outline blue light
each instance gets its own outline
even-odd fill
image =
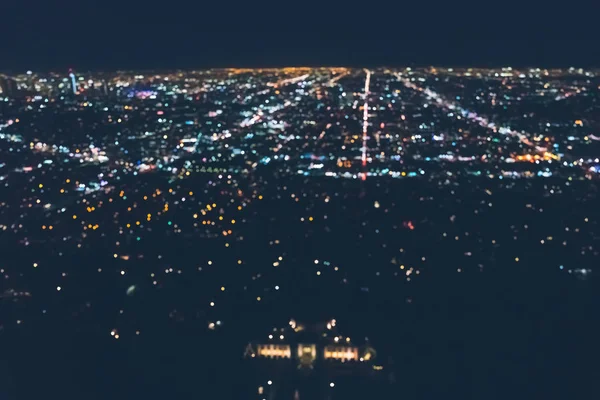
[[[69,73],[71,74],[69,75],[71,79],[73,93],[76,95],[77,93],[76,86],[76,82],[75,75],[73,73]]]

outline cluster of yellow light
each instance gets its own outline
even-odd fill
[[[515,158],[516,161],[529,162],[534,162],[538,160],[542,160],[546,161],[551,160],[560,160],[560,156],[554,154],[549,152],[544,152],[542,156],[536,154],[536,155],[527,154],[525,155],[517,155]]]
[[[263,357],[274,358],[276,357],[291,358],[291,350],[289,345],[279,345],[272,344],[268,345],[258,345],[258,355]]]
[[[338,160],[337,166],[341,168],[351,168],[352,164],[353,163],[349,160]]]
[[[353,360],[358,360],[358,349],[355,347],[330,346],[329,346],[326,346],[324,350],[324,358],[327,359]]]
[[[551,139],[548,137],[544,137],[541,135],[534,137],[534,141],[538,142],[543,140],[544,141],[548,142]]]
[[[316,356],[316,346],[313,344],[309,345],[303,344],[299,344],[297,349],[298,357],[302,357],[304,355],[309,355],[313,358],[317,357]]]

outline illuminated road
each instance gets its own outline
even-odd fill
[[[337,82],[339,80],[342,78],[347,76],[350,75],[350,72],[344,72],[342,73],[336,77],[333,78],[326,83],[327,86],[333,87]]]
[[[307,79],[310,75],[311,74],[306,74],[293,78],[291,78],[283,79],[277,82],[273,83],[268,83],[267,86],[275,87],[275,88],[288,85],[291,84],[295,84],[299,82],[301,82]]]
[[[498,127],[494,122],[490,122],[486,117],[480,116],[476,113],[465,109],[459,104],[448,100],[441,95],[427,88],[423,88],[410,81],[408,78],[403,78],[399,72],[394,75],[408,88],[423,93],[429,98],[435,100],[430,103],[440,108],[452,111],[458,113],[457,117],[465,118],[474,122],[481,126],[504,135],[508,135],[516,138],[522,143],[553,159],[560,159],[557,155],[550,153],[547,148],[537,146],[528,139],[528,135],[514,130],[509,127]]]
[[[363,117],[362,154],[362,165],[364,168],[367,164],[367,143],[368,117],[369,113],[368,98],[370,87],[371,71],[365,69],[366,75],[364,90],[364,96]],[[366,180],[366,171],[363,171],[361,175],[361,180]]]
[[[268,88],[256,93],[256,95],[264,95],[270,93],[275,89],[283,87],[289,85],[298,83],[304,81],[311,76],[309,74],[305,74],[294,78],[289,78],[278,81],[277,82],[267,83]],[[241,122],[240,127],[244,128],[249,127],[259,122],[264,122],[263,118],[265,114],[262,110],[258,110],[258,112],[251,117]],[[293,103],[288,100],[284,104],[274,107],[270,107],[267,113],[272,114],[277,111],[279,111],[293,104]]]
[[[268,115],[282,110],[290,106],[294,106],[298,103],[288,100],[286,100],[283,105],[266,108],[266,113],[260,110],[251,117],[246,119],[240,123],[240,127],[244,128],[249,127],[258,123],[270,120]],[[308,74],[303,75],[298,77],[281,80],[277,82],[266,84],[270,87],[256,94],[263,95],[269,93],[276,89],[289,85],[296,84],[300,82],[305,82],[312,75]],[[314,87],[308,90],[308,94],[313,94],[324,85],[329,84],[346,75],[344,75],[332,79],[327,82],[320,82],[316,78],[307,81]],[[321,85],[317,84],[321,83]]]

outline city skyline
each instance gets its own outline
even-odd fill
[[[63,399],[167,399],[330,400],[598,398],[597,345],[600,301],[597,286],[600,251],[600,61],[595,50],[594,13],[505,3],[474,6],[461,3],[331,5],[299,3],[281,5],[174,2],[65,2],[59,5],[34,0],[7,5],[2,18],[10,39],[0,43],[0,398],[26,400],[54,396]]]

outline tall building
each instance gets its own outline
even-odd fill
[[[77,86],[75,74],[70,70],[69,76],[71,80],[71,84],[73,93],[75,95],[77,95]]]
[[[10,96],[14,95],[17,89],[16,81],[13,79],[7,76],[0,76],[0,91],[3,95],[8,96]]]
[[[34,83],[34,79],[33,72],[29,70],[26,74],[27,77],[26,81],[27,85],[27,90],[29,91],[33,91],[35,90]]]

